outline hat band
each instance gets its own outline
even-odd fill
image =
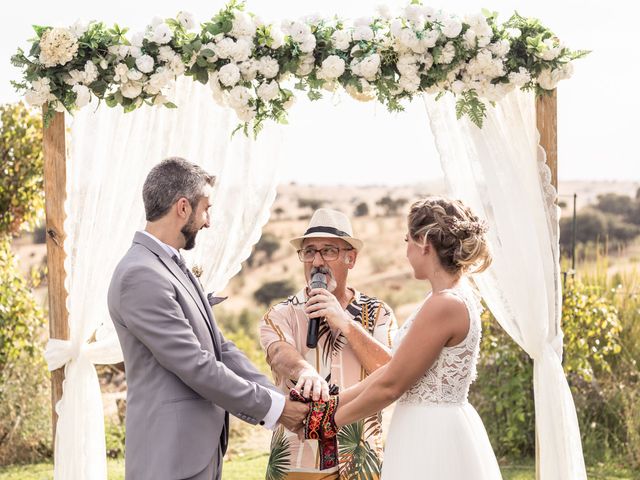
[[[321,226],[317,226],[319,227],[314,227],[307,229],[304,235],[307,235],[313,233],[327,233],[335,235],[341,237],[351,237],[351,235],[341,230],[337,229],[333,227]]]

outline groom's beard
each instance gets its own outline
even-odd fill
[[[184,249],[189,250],[194,248],[197,234],[199,232],[199,228],[195,227],[195,215],[192,214],[189,219],[186,225],[182,227],[181,232],[185,239],[185,244]]]

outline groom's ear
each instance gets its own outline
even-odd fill
[[[186,197],[180,197],[176,202],[175,206],[176,208],[176,212],[180,218],[188,219],[191,212],[191,205]]]

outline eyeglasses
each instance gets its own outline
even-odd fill
[[[311,247],[297,250],[300,261],[307,263],[313,262],[317,253],[319,253],[324,261],[332,261],[337,259],[341,250],[346,251],[353,250],[353,248],[341,248],[332,246],[328,246],[320,249],[316,249]]]

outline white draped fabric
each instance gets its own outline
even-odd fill
[[[534,95],[514,91],[491,108],[481,130],[466,119],[456,120],[453,100],[449,95],[437,101],[428,95],[424,97],[427,110],[450,196],[462,200],[489,223],[489,235],[494,261],[489,270],[476,276],[476,282],[487,305],[506,332],[530,355],[534,362],[534,389],[537,435],[540,460],[538,473],[541,480],[571,480],[586,479],[579,429],[574,403],[561,365],[562,337],[560,326],[561,304],[561,288],[559,276],[558,228],[555,195],[536,127]]]
[[[176,85],[174,101],[180,108],[171,110],[162,107],[142,108],[133,113],[124,114],[121,108],[87,107],[67,121],[71,124],[68,149],[65,242],[70,341],[50,340],[45,354],[51,370],[65,365],[64,395],[56,407],[59,417],[56,436],[54,478],[68,480],[98,480],[107,478],[103,413],[100,389],[94,365],[122,362],[122,353],[107,310],[106,293],[113,270],[130,245],[135,231],[144,227],[144,212],[141,193],[144,180],[151,167],[167,156],[181,156],[199,164],[218,177],[213,200],[211,227],[199,233],[196,249],[187,256],[187,263],[196,262],[203,270],[202,281],[207,291],[219,291],[240,268],[268,219],[270,208],[275,198],[279,171],[280,134],[276,127],[268,127],[256,142],[240,134],[230,137],[237,121],[232,111],[216,106],[207,87],[182,76]],[[88,343],[95,331],[97,341]]]

